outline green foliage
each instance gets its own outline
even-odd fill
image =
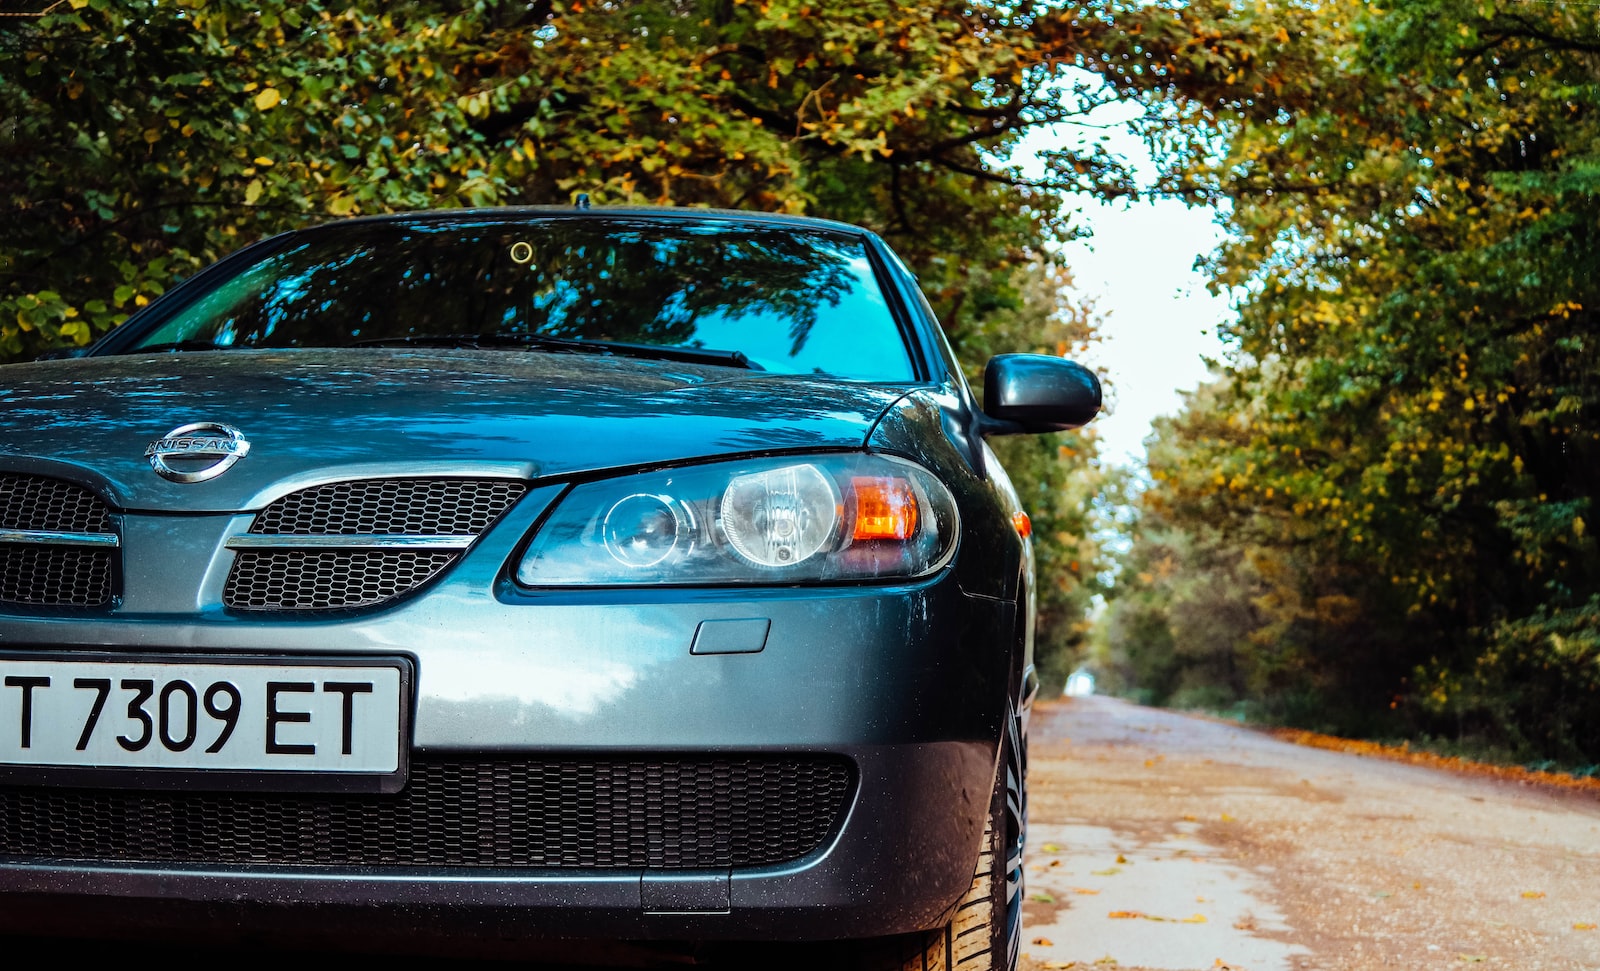
[[[1386,627],[1373,612],[1392,614],[1382,595],[1356,568],[1319,547],[1317,521],[1254,499],[1213,465],[1197,464],[1194,458],[1249,444],[1225,409],[1234,393],[1220,381],[1191,394],[1183,415],[1159,421],[1149,449],[1150,484],[1135,500],[1138,513],[1097,654],[1120,683],[1151,702],[1219,708],[1240,702],[1261,717],[1331,732],[1362,733],[1387,727],[1391,686],[1411,673],[1404,647],[1416,632],[1402,620]]]
[[[650,0],[630,4],[508,0],[327,3],[323,0],[71,1],[41,17],[0,19],[0,204],[9,230],[0,254],[0,361],[93,340],[183,275],[252,239],[326,218],[424,207],[566,202],[585,191],[599,204],[715,205],[837,217],[883,231],[918,271],[942,320],[957,341],[990,310],[1013,303],[1007,277],[1069,232],[1056,188],[1125,193],[1130,183],[1120,164],[1095,147],[1056,152],[1043,180],[1026,181],[1004,161],[1028,129],[1075,116],[1111,94],[1067,68],[1108,65],[1097,56],[1104,38],[1121,36],[1104,15],[1028,4],[907,6],[887,0],[847,0],[822,8],[804,0]]]
[[[1153,134],[1168,164],[1168,190],[1225,201],[1234,235],[1209,263],[1215,282],[1240,296],[1230,369],[1163,440],[1164,456],[1153,456],[1147,515],[1188,540],[1183,569],[1216,568],[1205,549],[1225,554],[1255,614],[1223,622],[1250,660],[1250,695],[1267,701],[1304,689],[1356,720],[1405,717],[1417,728],[1478,732],[1540,752],[1595,755],[1598,735],[1574,736],[1571,726],[1591,723],[1582,692],[1557,693],[1549,683],[1578,684],[1585,660],[1530,655],[1538,630],[1577,644],[1595,623],[1585,606],[1600,585],[1600,552],[1588,527],[1600,478],[1600,244],[1600,22],[1581,6],[1477,0],[1395,0],[1382,8],[1353,0],[1203,0],[1171,14],[1190,39],[1185,69],[1149,88],[1166,106],[1154,116],[1181,122]],[[1164,601],[1179,657],[1201,634],[1177,616],[1175,593]],[[1532,701],[1492,700],[1525,691]]]
[[[1543,608],[1528,617],[1503,623],[1481,634],[1484,647],[1468,669],[1459,671],[1432,665],[1418,672],[1420,701],[1432,715],[1454,718],[1485,718],[1499,732],[1507,748],[1522,758],[1553,757],[1571,764],[1594,761],[1594,740],[1600,736],[1600,595],[1572,608]]]

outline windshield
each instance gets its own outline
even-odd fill
[[[722,222],[601,218],[560,218],[516,221],[357,223],[310,232],[215,284],[144,334],[123,352],[163,349],[332,347],[453,337],[494,339],[547,338],[737,352],[767,371],[886,381],[913,380],[913,364],[861,238],[824,231]]]

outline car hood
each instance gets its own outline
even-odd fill
[[[329,478],[406,474],[498,474],[547,479],[774,449],[861,448],[876,421],[904,392],[900,388],[597,355],[469,350],[372,348],[208,352],[87,358],[0,367],[0,470],[52,472],[100,484],[119,507],[131,510],[235,512],[256,509],[292,488]],[[144,453],[148,444],[192,422],[221,422],[238,428],[250,442],[249,454],[224,474],[200,483],[174,483],[155,475]]]

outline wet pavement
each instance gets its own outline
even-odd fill
[[[1219,849],[1197,837],[1198,823],[1182,823],[1173,836],[1149,843],[1124,837],[1106,827],[1041,824],[1029,832],[1037,848],[1030,858],[1028,893],[1036,903],[1070,900],[1073,905],[1055,909],[1050,922],[1028,925],[1029,950],[1037,957],[1067,958],[1080,954],[1153,968],[1188,968],[1205,955],[1227,955],[1229,963],[1259,971],[1288,971],[1291,958],[1307,951],[1282,939],[1291,931],[1271,901],[1271,887],[1247,870],[1217,858]]]

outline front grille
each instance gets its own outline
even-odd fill
[[[423,757],[413,762],[407,789],[395,795],[355,795],[104,791],[38,787],[0,787],[0,855],[14,859],[172,864],[414,866],[613,869],[745,868],[794,861],[818,849],[836,826],[852,785],[849,762],[831,756],[775,756],[720,759],[468,761]]]
[[[0,544],[0,602],[40,606],[100,606],[109,602],[112,595],[112,553],[108,550],[63,546],[43,547]]]
[[[53,607],[97,607],[107,605],[115,594],[113,577],[115,553],[102,546],[86,546],[57,536],[48,544],[25,542],[0,542],[0,603]],[[116,535],[106,503],[87,489],[62,480],[22,474],[0,474],[0,529],[24,533]]]
[[[0,474],[0,529],[68,532],[113,533],[106,504],[87,489],[62,480],[20,474]]]
[[[385,479],[342,482],[301,490],[275,502],[259,515],[249,531],[253,533],[307,535],[353,534],[478,535],[527,490],[523,482],[500,480],[433,479]]]
[[[247,550],[239,552],[224,591],[224,603],[231,608],[259,610],[317,610],[361,607],[381,603],[421,585],[458,558],[455,552],[358,550],[344,551],[275,550],[265,551]]]
[[[224,605],[241,610],[311,611],[358,608],[380,604],[422,586],[461,556],[461,549],[408,548],[407,541],[422,537],[460,537],[464,546],[494,523],[527,490],[526,482],[490,479],[412,478],[345,481],[301,490],[272,503],[255,518],[249,533],[283,540],[276,548],[239,551],[224,588]],[[296,547],[300,537],[322,540],[350,537],[349,549]]]

